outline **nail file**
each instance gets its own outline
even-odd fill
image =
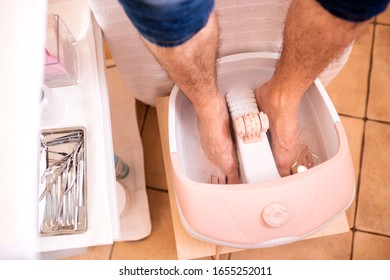
[[[255,183],[280,178],[273,156],[266,132],[268,129],[268,119],[266,115],[258,109],[254,93],[252,89],[242,88],[236,88],[228,91],[225,96],[229,110],[234,126],[234,134],[236,141],[236,145],[242,181],[244,183]]]

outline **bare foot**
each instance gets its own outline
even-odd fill
[[[270,126],[269,131],[271,135],[271,146],[275,161],[280,175],[283,176],[291,175],[291,169],[299,154],[302,146],[300,143],[300,133],[298,121],[298,116],[297,116],[299,104],[289,103],[284,102],[277,94],[273,94],[271,83],[267,83],[256,90],[256,98],[259,108],[268,115]]]
[[[196,110],[198,117],[198,127],[202,146],[209,159],[220,168],[223,175],[219,174],[209,174],[218,179],[219,180],[212,180],[211,183],[222,183],[235,184],[239,183],[238,164],[229,126],[229,119],[226,104],[222,96],[218,95],[218,97],[214,102],[210,100],[210,103],[200,109]]]

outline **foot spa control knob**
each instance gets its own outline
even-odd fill
[[[271,227],[280,227],[286,224],[288,220],[290,215],[288,209],[285,204],[277,202],[272,202],[265,207],[262,212],[262,218],[267,225]]]

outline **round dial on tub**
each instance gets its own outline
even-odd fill
[[[285,225],[288,220],[290,215],[288,209],[285,204],[278,202],[271,202],[273,203],[269,203],[263,210],[262,213],[262,217],[264,221],[268,226],[273,227],[279,227]]]

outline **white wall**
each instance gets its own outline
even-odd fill
[[[0,227],[0,259],[31,259],[36,257],[37,231],[37,187],[38,177],[38,137],[40,88],[43,71],[43,54],[46,6],[46,0],[2,0],[0,4],[0,82],[1,86],[0,93]]]

